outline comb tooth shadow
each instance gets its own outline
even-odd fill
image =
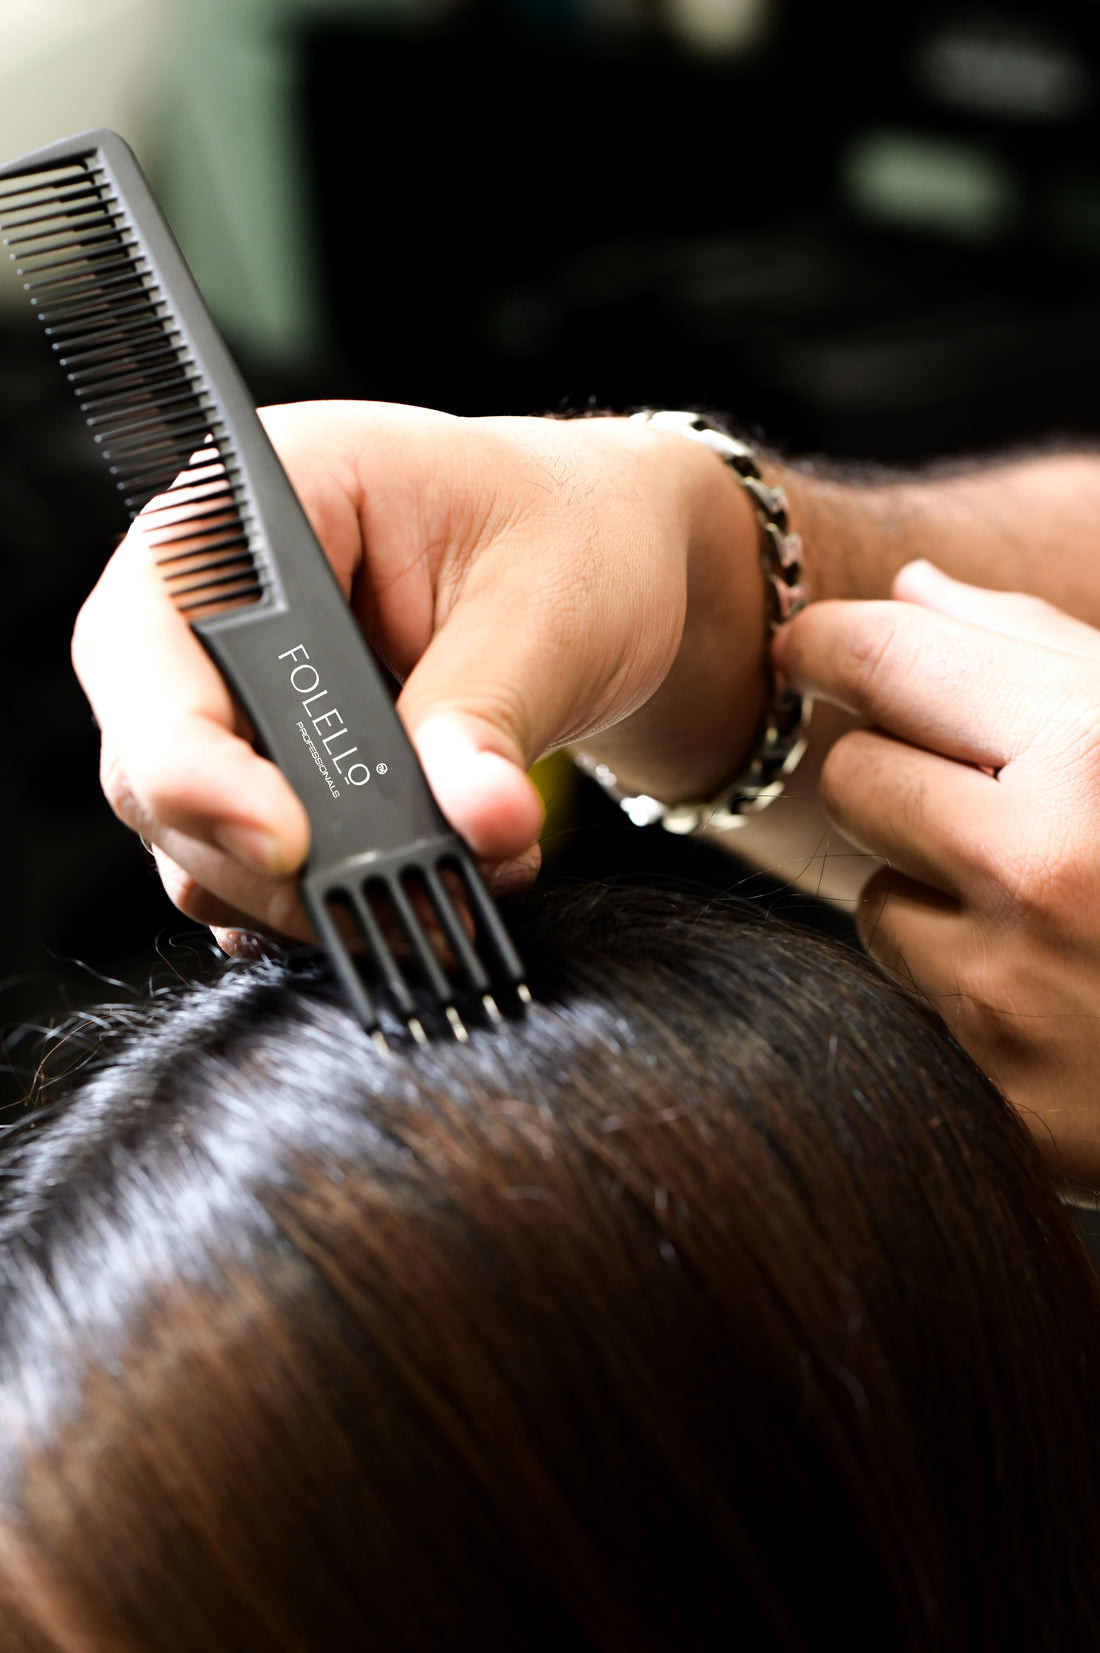
[[[221,458],[209,435],[208,420],[197,426],[192,423],[162,439],[179,465],[196,432],[206,430],[207,444],[189,456],[186,469],[166,494],[155,495],[138,515],[151,550],[174,604],[190,617],[206,619],[256,600],[262,593],[248,536],[239,514]]]
[[[420,953],[408,934],[394,889],[386,878],[381,876],[365,880],[354,903],[365,945],[359,962],[373,967],[381,976],[387,996],[407,1030],[419,1044],[428,1043],[422,1019],[425,1005],[437,1012],[442,1008],[430,983],[424,980]]]
[[[416,898],[418,892],[412,886],[413,873],[405,873],[386,883],[386,893],[402,935],[407,945],[412,968],[429,994],[443,1010],[453,999],[453,989],[436,950],[442,937],[430,908]],[[426,912],[432,923],[433,934],[426,928],[421,915]]]
[[[436,925],[441,930],[447,949],[450,969],[460,975],[471,992],[483,997],[489,993],[491,983],[483,962],[477,950],[477,928],[462,879],[452,868],[429,866],[406,876],[415,879],[419,895],[432,911]]]

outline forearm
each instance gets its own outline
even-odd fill
[[[831,472],[826,468],[764,459],[765,480],[782,487],[789,501],[791,523],[803,542],[806,587],[811,598],[885,598],[895,574],[907,562],[926,557],[960,580],[1038,595],[1084,620],[1100,625],[1100,555],[1091,550],[1100,537],[1100,455],[1066,452],[897,478]],[[759,526],[737,479],[716,459],[676,436],[666,436],[660,464],[684,471],[692,493],[687,605],[681,646],[661,688],[645,707],[584,745],[589,754],[609,764],[627,790],[649,792],[669,803],[709,796],[742,765],[751,750],[767,692],[763,584],[759,567]],[[819,713],[817,733],[798,790],[809,804],[815,765],[833,734],[832,720]],[[742,847],[766,839],[777,823],[771,818],[768,827],[735,836]]]
[[[766,702],[767,683],[764,579],[760,562],[757,520],[747,495],[719,457],[679,434],[647,430],[636,437],[650,448],[646,480],[655,502],[672,497],[681,503],[677,511],[660,506],[662,517],[681,543],[676,559],[682,567],[683,630],[675,653],[657,691],[634,711],[577,744],[588,756],[609,766],[627,793],[646,793],[669,802],[708,796],[718,789],[752,748]]]
[[[888,596],[893,577],[905,563],[924,557],[958,579],[996,589],[1023,591],[1043,598],[1088,623],[1100,626],[1100,454],[1064,453],[986,465],[964,472],[884,482],[852,482],[817,474],[812,470],[774,463],[765,469],[788,493],[792,520],[804,542],[807,583],[814,598],[879,598]]]

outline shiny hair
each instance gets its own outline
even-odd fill
[[[238,967],[128,1019],[85,1075],[8,1135],[0,1163],[0,1615],[6,1653],[238,1653],[373,1648],[389,1653],[588,1653],[754,1649],[1092,1649],[1100,1647],[1100,1325],[1096,1280],[1023,1128],[928,1008],[854,952],[727,902],[623,889],[546,893],[515,914],[536,1003],[501,1029],[381,1055],[349,1017],[315,956]]]

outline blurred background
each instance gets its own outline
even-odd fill
[[[0,159],[89,126],[113,126],[133,143],[258,401],[364,395],[477,414],[652,403],[724,406],[790,452],[901,464],[1010,444],[1100,435],[1100,0],[867,5],[849,0],[0,0]],[[199,968],[202,942],[163,898],[147,855],[109,814],[96,786],[96,734],[67,662],[72,618],[124,525],[62,379],[7,268],[0,275],[0,627],[16,720],[0,818],[8,874],[0,970],[15,1092],[29,1042],[14,1031],[164,970]],[[599,873],[646,862],[702,880],[731,883],[730,863],[713,851],[636,830],[559,766],[546,769],[549,861]]]

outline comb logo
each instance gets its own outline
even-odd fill
[[[370,768],[363,761],[351,762],[345,770],[343,764],[358,752],[358,745],[353,745],[333,754],[332,747],[351,737],[338,708],[331,701],[328,689],[321,686],[321,676],[304,646],[299,644],[280,654],[277,659],[294,661],[289,673],[291,686],[299,697],[308,719],[336,772],[350,785],[363,786],[370,778]],[[330,705],[314,714],[313,708],[326,700],[330,700]]]

